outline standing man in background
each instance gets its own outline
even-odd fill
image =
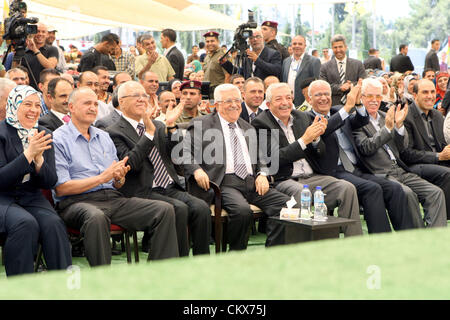
[[[162,46],[165,50],[164,55],[169,61],[171,65],[175,72],[175,79],[182,79],[184,71],[185,62],[184,57],[180,50],[176,46],[175,41],[176,43],[176,32],[172,29],[164,29],[161,33],[161,42]]]
[[[283,60],[290,56],[290,55],[287,49],[276,40],[278,22],[268,21],[264,21],[261,26],[261,30],[264,40],[266,46],[279,52],[282,57],[282,61]]]

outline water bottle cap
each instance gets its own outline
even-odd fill
[[[317,186],[316,189],[317,190],[321,190],[321,186]]]
[[[309,188],[309,185],[305,184],[304,186],[303,184],[303,188]]]

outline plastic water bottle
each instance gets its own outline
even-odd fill
[[[308,185],[304,185],[301,194],[301,203],[300,218],[306,220],[312,219],[311,218],[311,213],[310,209],[311,203],[311,192]]]
[[[324,194],[320,186],[316,186],[316,190],[314,193],[314,220],[321,221],[325,221],[327,216],[327,210],[326,206],[324,202]]]

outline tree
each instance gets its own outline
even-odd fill
[[[362,20],[362,45],[361,49],[362,51],[362,55],[363,59],[367,58],[368,56],[368,51],[371,47],[369,39],[369,32],[367,24],[367,19],[363,19],[365,20]]]

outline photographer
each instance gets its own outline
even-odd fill
[[[46,39],[48,35],[47,27],[42,23],[37,23],[37,34],[30,36],[26,39],[26,44],[27,48],[23,57],[20,61],[19,64],[27,68],[30,75],[30,85],[37,90],[39,90],[38,84],[40,72],[45,69],[53,69],[56,67],[58,60],[58,51],[56,47],[46,44]]]

